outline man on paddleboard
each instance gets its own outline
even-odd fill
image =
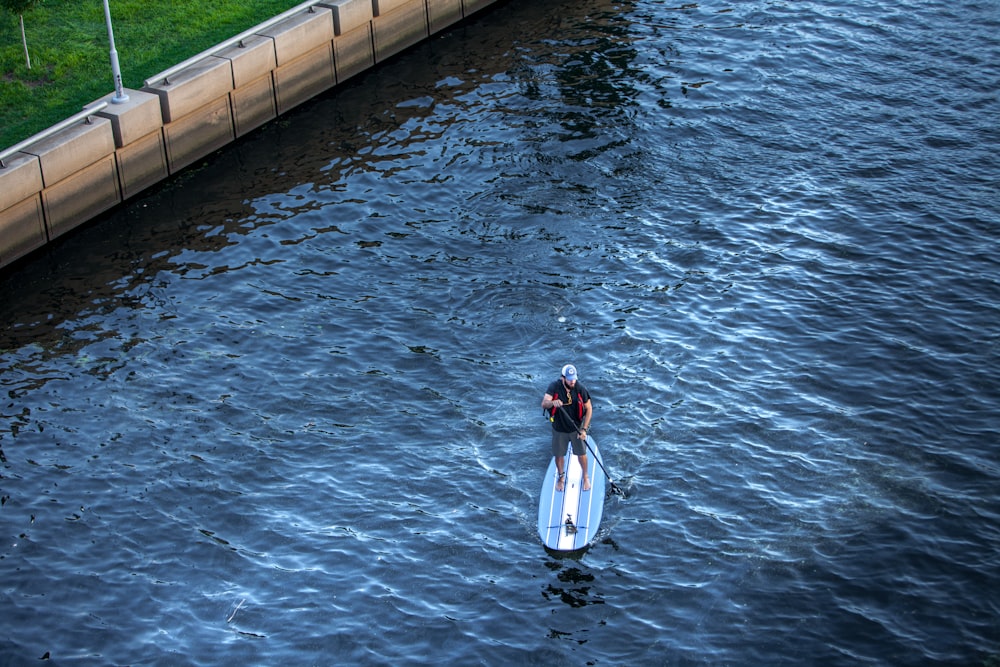
[[[587,471],[586,439],[592,415],[591,399],[588,390],[577,380],[577,369],[571,364],[567,364],[562,369],[560,378],[549,385],[542,399],[541,407],[548,412],[553,430],[551,446],[558,474],[556,485],[556,491],[563,491],[565,484],[565,464],[564,455],[567,449],[567,443],[572,442],[573,454],[578,457],[583,471],[583,491],[590,490],[591,484]]]

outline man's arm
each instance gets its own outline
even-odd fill
[[[553,398],[551,394],[545,393],[541,403],[541,407],[546,410],[563,405],[562,401],[558,399]]]

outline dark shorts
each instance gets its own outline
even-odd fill
[[[567,451],[567,444],[572,441],[573,450],[573,454],[580,457],[586,453],[586,447],[584,441],[580,439],[576,433],[566,433],[553,430],[552,441],[552,452],[553,456],[564,456]]]

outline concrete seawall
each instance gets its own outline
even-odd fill
[[[162,79],[148,80],[142,90],[127,90],[128,101],[111,105],[112,93],[86,107],[84,113],[17,146],[18,150],[0,161],[0,268],[9,265],[91,219],[309,99],[496,2],[492,0],[321,0],[273,24],[263,24],[233,46],[223,46]]]

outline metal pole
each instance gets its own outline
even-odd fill
[[[104,9],[110,45],[110,58],[115,87],[115,94],[112,98],[112,103],[119,104],[128,101],[129,97],[124,91],[118,57],[113,34],[112,24],[108,0],[103,0]]]

